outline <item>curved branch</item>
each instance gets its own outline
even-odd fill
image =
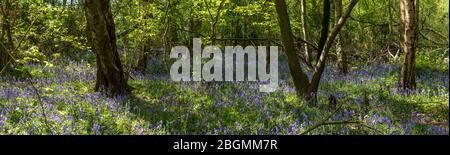
[[[304,40],[306,39],[301,38],[295,38],[299,40],[298,41],[302,42],[303,43],[304,43],[312,48],[317,51],[318,51],[318,47],[311,42]]]
[[[317,124],[307,129],[299,134],[300,135],[304,135],[308,133],[321,126],[322,126],[322,124],[326,123],[326,121],[330,119],[333,116],[342,108],[343,104],[340,104],[335,110],[323,119]]]
[[[328,122],[316,125],[317,126],[313,126],[316,128],[311,128],[308,130],[302,133],[301,134],[301,135],[305,135],[305,134],[310,132],[322,126],[333,125],[351,124],[357,124],[362,125],[367,128],[374,131],[379,133],[380,134],[385,134],[379,130],[374,128],[370,126],[365,124],[364,122],[358,121],[338,121],[336,122]]]

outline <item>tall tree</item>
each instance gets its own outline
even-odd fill
[[[110,6],[110,0],[85,0],[84,4],[85,14],[87,22],[87,31],[89,39],[91,46],[96,53],[97,67],[97,76],[95,88],[96,91],[103,91],[112,96],[117,95],[124,94],[128,87],[127,82],[120,59],[117,49],[116,43],[115,26]]]
[[[292,31],[285,1],[283,0],[275,0],[276,9],[278,14],[278,18],[282,39],[285,51],[288,57],[288,65],[294,84],[297,94],[299,98],[303,98],[312,103],[316,103],[316,96],[319,86],[322,75],[325,68],[325,63],[327,59],[329,51],[336,37],[344,25],[347,19],[351,13],[353,9],[359,0],[352,0],[349,4],[344,14],[343,15],[334,26],[327,38],[320,53],[321,53],[318,57],[318,61],[315,67],[311,81],[303,71],[298,59],[295,54],[295,51]],[[325,6],[330,4],[324,3]]]
[[[346,52],[342,50],[341,36],[339,33],[336,37],[336,41],[335,41],[337,60],[338,69],[341,74],[346,74],[348,73],[348,69],[347,56]],[[335,3],[335,24],[337,24],[342,16],[342,0],[336,0]]]
[[[400,40],[401,48],[405,54],[405,58],[403,64],[400,77],[400,82],[401,86],[405,89],[416,89],[415,75],[416,77],[415,65],[415,61],[416,45],[418,37],[418,29],[419,7],[419,0],[400,0],[400,19],[401,23],[400,30]]]

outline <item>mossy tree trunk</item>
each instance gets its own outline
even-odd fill
[[[87,22],[87,30],[89,39],[92,49],[96,52],[97,68],[97,77],[96,81],[95,90],[105,92],[111,96],[124,94],[127,90],[128,86],[118,52],[117,50],[116,43],[115,26],[110,6],[110,0],[85,0],[84,3],[85,14]]]

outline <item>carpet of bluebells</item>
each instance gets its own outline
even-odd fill
[[[354,67],[349,75],[340,75],[330,66],[325,72],[318,95],[318,105],[314,107],[297,100],[287,73],[286,63],[280,63],[280,76],[282,77],[279,90],[273,93],[259,93],[259,82],[210,82],[172,82],[168,76],[155,66],[162,63],[151,59],[147,73],[133,72],[129,83],[134,89],[129,95],[110,98],[93,90],[95,83],[95,62],[82,58],[76,59],[62,58],[49,61],[52,65],[36,63],[29,63],[25,66],[33,75],[33,79],[16,76],[0,76],[0,135],[15,134],[25,135],[58,134],[86,134],[90,135],[129,134],[135,135],[148,134],[187,134],[191,135],[204,134],[230,134],[263,135],[267,134],[286,135],[298,134],[315,125],[332,112],[328,108],[328,95],[335,95],[342,108],[325,122],[334,122],[357,121],[362,123],[355,124],[347,123],[320,126],[308,133],[313,135],[334,134],[370,135],[381,134],[390,135],[403,134],[449,134],[449,76],[448,69],[443,70],[424,67],[419,68],[417,77],[418,89],[406,92],[397,89],[396,83],[400,69],[400,64],[361,65],[358,68]],[[364,94],[368,97],[370,105],[368,109],[362,106]],[[39,98],[30,83],[34,84],[38,90]]]

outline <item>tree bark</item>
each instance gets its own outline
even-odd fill
[[[11,11],[10,8],[12,7],[11,4],[10,0],[6,0],[4,1],[5,3],[1,5],[0,6],[0,13],[2,21],[1,20],[2,32],[0,38],[0,42],[5,46],[0,47],[0,70],[4,68],[7,64],[11,58],[8,52],[6,51],[10,52],[14,50],[14,43],[13,43],[11,27],[10,20],[10,15]],[[6,41],[5,39],[6,36]]]
[[[339,72],[344,75],[348,73],[348,66],[347,59],[347,55],[345,51],[343,51],[341,41],[341,36],[339,33],[336,37],[336,43],[335,41],[337,59],[337,63]],[[335,26],[339,21],[339,20],[342,16],[342,0],[336,0],[335,3]]]
[[[2,10],[0,10],[0,22],[1,30],[3,31],[0,31],[0,71],[5,67],[6,67],[7,62],[8,62],[10,57],[9,56],[6,50],[7,50],[5,46],[2,45],[6,45],[4,43],[4,18],[5,18],[2,12],[4,11]],[[0,6],[1,7],[0,9],[3,9],[3,6]]]
[[[415,60],[416,46],[418,35],[419,0],[400,0],[400,16],[401,20],[400,33],[400,40],[401,48],[405,54],[405,58],[403,64],[400,77],[400,84],[403,89],[416,89],[415,75],[416,77],[415,64]]]
[[[7,50],[6,47],[2,46],[4,45],[3,40],[0,39],[0,71],[4,69],[6,66],[7,68],[7,63],[9,62],[10,58],[10,57],[7,51],[5,50]]]
[[[309,85],[309,81],[307,76],[303,71],[298,58],[295,51],[295,47],[294,44],[292,31],[285,1],[283,0],[275,0],[276,8],[278,14],[279,24],[286,55],[288,56],[288,65],[294,84],[296,91],[298,96],[301,97],[305,96],[306,93],[307,95],[307,89]]]
[[[323,14],[322,21],[321,36],[318,45],[317,56],[316,58],[318,63],[320,57],[322,53],[322,51],[326,43],[328,35],[330,22],[330,8],[331,10],[330,4],[331,6],[330,0],[324,0],[323,5]]]
[[[307,17],[306,4],[306,0],[300,0],[300,2],[301,8],[300,6],[301,15],[302,29],[303,37],[306,42],[310,42],[310,40],[308,28]],[[304,52],[305,59],[308,64],[312,64],[313,58],[313,56],[311,52],[312,51],[308,44],[306,43],[304,43],[304,47],[305,53]]]
[[[97,68],[97,79],[95,87],[95,90],[104,92],[111,96],[120,95],[126,93],[128,86],[118,52],[117,51],[116,43],[115,26],[113,18],[110,7],[110,0],[85,0],[84,4],[85,14],[87,22],[87,30],[92,49],[96,52]]]

